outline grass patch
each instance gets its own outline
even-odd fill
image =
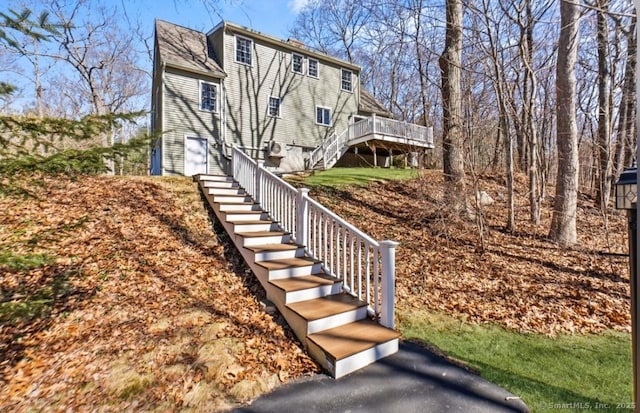
[[[449,356],[462,361],[478,371],[484,378],[501,386],[518,396],[535,412],[540,411],[568,412],[595,409],[599,411],[631,412],[632,368],[631,339],[629,334],[610,332],[597,335],[579,336],[562,335],[556,338],[533,334],[522,334],[494,326],[484,326],[471,324],[445,316],[422,312],[401,315],[400,328],[405,338],[423,341],[439,348]]]
[[[0,252],[0,266],[4,266],[10,270],[19,271],[27,271],[47,265],[53,261],[52,258],[44,254],[31,254],[17,255],[8,251],[6,252]]]
[[[152,376],[139,374],[134,367],[126,363],[119,362],[112,366],[107,385],[107,389],[109,393],[123,400],[129,400],[134,396],[143,392],[152,384],[153,380]]]
[[[304,185],[309,187],[322,186],[337,188],[351,185],[364,186],[373,181],[381,181],[404,180],[414,179],[418,177],[418,171],[414,169],[382,168],[333,168],[323,171],[317,171],[304,179]]]
[[[81,270],[70,270],[58,275],[46,283],[40,286],[34,291],[30,292],[14,291],[4,292],[0,302],[0,323],[13,325],[21,321],[26,321],[38,318],[48,317],[56,303],[56,301],[68,294],[72,288],[70,284],[70,278],[81,275]]]

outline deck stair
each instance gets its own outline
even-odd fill
[[[373,320],[368,309],[368,303],[345,291],[344,280],[326,272],[326,267],[321,261],[310,256],[304,246],[296,243],[291,233],[284,230],[268,211],[264,210],[233,178],[226,176],[200,175],[196,179],[209,205],[243,257],[266,291],[267,298],[274,303],[310,355],[334,377],[339,378],[391,354],[397,352],[399,334]]]
[[[345,130],[331,134],[317,147],[309,155],[306,166],[308,170],[328,169],[334,166],[338,161],[351,147],[366,146],[375,152],[375,146],[392,150],[395,148],[401,151],[410,152],[420,149],[434,149],[433,128],[408,123],[392,119],[377,116],[373,114],[372,116],[350,124]]]

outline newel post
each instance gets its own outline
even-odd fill
[[[372,115],[372,134],[375,135],[376,133],[376,115],[374,112]]]
[[[263,168],[264,164],[264,160],[257,160],[256,165],[255,186],[254,190],[255,194],[253,194],[255,200],[258,204],[262,205],[263,200],[262,199],[262,194],[261,181]]]
[[[380,322],[383,326],[393,329],[394,328],[395,304],[395,250],[399,243],[394,241],[386,240],[380,242],[382,265],[382,279],[381,288],[382,300]]]
[[[235,149],[235,145],[231,150],[231,158],[229,164],[230,171],[229,172],[230,176],[237,180],[237,178],[235,175],[235,166],[236,158]]]
[[[309,211],[309,205],[308,201],[309,197],[309,189],[305,188],[299,188],[297,196],[296,227],[295,239],[297,243],[303,245],[307,248],[309,247],[308,242],[308,233]]]

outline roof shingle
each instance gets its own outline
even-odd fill
[[[371,93],[367,91],[362,87],[360,90],[360,97],[359,110],[363,112],[375,114],[387,117],[393,117],[393,114],[382,105]]]
[[[204,72],[210,72],[212,76],[220,77],[225,75],[223,70],[215,60],[214,56],[210,49],[206,36],[204,33],[173,24],[162,20],[156,20],[156,33],[160,58],[163,63],[183,68]]]

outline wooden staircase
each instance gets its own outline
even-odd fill
[[[264,211],[231,177],[223,176],[199,175],[197,179],[201,190],[218,219],[228,233],[241,254],[266,291],[267,298],[275,304],[307,351],[335,378],[339,378],[380,359],[397,352],[399,334],[395,331],[382,326],[369,318],[366,303],[343,291],[342,281],[324,272],[322,263],[306,255],[304,246],[295,244],[289,234],[270,218],[268,211]]]

